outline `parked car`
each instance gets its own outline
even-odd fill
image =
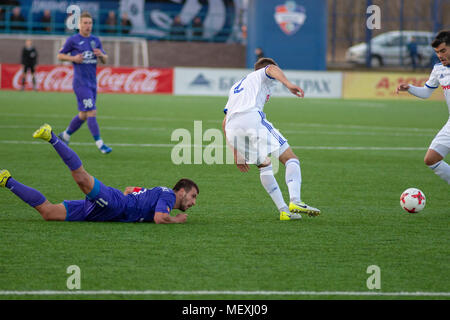
[[[377,67],[385,65],[401,65],[403,60],[403,65],[410,65],[411,61],[407,48],[407,44],[410,42],[412,37],[415,37],[417,44],[418,53],[419,57],[418,62],[418,66],[429,66],[432,56],[435,55],[434,51],[431,45],[435,35],[431,32],[419,31],[391,31],[379,35],[373,38],[371,42],[371,63],[372,67]],[[361,43],[347,49],[346,56],[346,61],[357,64],[365,64],[366,62],[367,43]]]

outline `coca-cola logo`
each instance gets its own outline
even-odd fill
[[[117,72],[115,74],[111,68],[104,68],[97,74],[98,90],[103,91],[123,92],[132,93],[151,93],[156,91],[158,83],[157,77],[162,73],[158,70],[140,69],[134,69],[131,73],[127,72],[123,73]]]
[[[113,73],[111,68],[103,68],[105,69],[100,70],[98,74],[97,75],[97,81],[99,89],[99,91],[103,91],[103,89],[107,89],[114,92],[118,91],[122,91],[122,87],[125,82],[127,77],[128,77],[128,74],[120,73]]]
[[[58,67],[49,71],[43,82],[43,89],[47,91],[69,91],[73,89],[72,85],[73,77],[73,70],[70,68],[62,67]]]
[[[72,85],[73,75],[73,71],[71,67],[62,66],[60,67],[56,67],[50,70],[40,70],[35,72],[36,85],[39,90],[50,91],[69,91],[73,90]],[[21,67],[14,75],[12,83],[14,89],[21,89],[21,80],[23,76],[23,70]],[[32,81],[31,74],[27,74],[27,83],[29,87]]]
[[[168,93],[172,93],[173,71],[168,69],[126,68],[115,68],[106,67],[98,69],[97,76],[97,88],[99,92],[147,93],[163,92]],[[74,76],[72,66],[41,66],[36,69],[35,76],[37,89],[43,91],[73,91],[72,83]],[[11,65],[2,69],[3,87],[5,88],[20,89],[22,85],[23,70],[20,65]],[[32,89],[32,81],[31,74],[28,72],[26,84],[28,89]]]
[[[125,92],[154,92],[156,88],[158,82],[155,78],[159,76],[160,72],[156,70],[137,69],[130,74],[125,84],[124,88]]]

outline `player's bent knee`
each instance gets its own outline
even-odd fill
[[[87,112],[83,111],[80,111],[78,115],[79,119],[85,121],[87,118]]]
[[[91,110],[93,111],[87,111],[87,117],[96,117],[97,113],[97,111],[95,110]]]
[[[83,167],[80,167],[79,169],[72,171],[72,175],[75,181],[83,192],[86,194],[90,192],[93,188],[94,184],[94,178],[89,174],[85,171]]]
[[[424,158],[424,162],[427,166],[431,166],[435,164],[443,159],[443,156],[434,150],[433,149],[429,149]]]
[[[266,167],[271,165],[271,161],[270,158],[266,158],[264,162],[257,166],[259,168],[261,168]]]
[[[425,156],[424,161],[425,165],[429,166],[435,164],[431,162],[434,162],[430,160],[432,159],[430,159],[426,157]]]
[[[435,164],[440,161],[440,160],[432,158],[428,158],[426,157],[424,158],[424,162],[427,166],[431,166]]]
[[[48,201],[47,201],[42,204],[38,206],[34,207],[41,215],[44,220],[49,221],[64,221],[66,217],[66,210],[63,204],[53,204]]]
[[[282,162],[284,164],[289,160],[293,159],[297,159],[298,161],[298,157],[295,154],[290,147],[279,157],[280,162]]]

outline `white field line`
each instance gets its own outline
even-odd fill
[[[87,290],[60,291],[44,290],[38,291],[0,291],[0,295],[6,296],[11,295],[17,296],[30,295],[208,295],[253,296],[396,296],[405,297],[409,296],[424,297],[450,297],[450,292],[390,292],[368,291],[282,291],[171,291],[149,290],[136,291],[114,290],[95,290],[91,291]]]
[[[107,126],[103,126],[100,128],[105,130],[122,131],[167,131],[171,129],[169,129],[161,127],[121,127]],[[34,130],[38,128],[37,126],[25,125],[0,125],[0,129],[29,129]],[[57,128],[63,130],[67,127],[57,126],[52,126],[53,129]]]
[[[399,130],[397,131],[418,132],[438,132],[441,127],[435,128],[419,128],[407,127],[409,128],[401,127],[394,127],[372,126],[357,125],[345,124],[328,124],[306,123],[302,123],[280,122],[284,125],[290,125],[298,127],[327,127],[345,129],[354,129],[377,130],[383,130],[392,131]]]
[[[346,146],[291,146],[292,149],[315,150],[321,150],[364,151],[370,150],[375,151],[423,151],[428,149],[425,147],[386,147],[362,146],[358,147]],[[119,143],[108,143],[109,146],[122,147],[136,147],[140,148],[145,147],[170,148],[176,147],[187,147],[192,148],[199,147],[204,148],[212,145],[182,144],[141,144]],[[35,145],[45,143],[42,141],[26,141],[4,140],[0,140],[0,144],[28,144]],[[94,142],[89,143],[87,142],[71,142],[70,145],[81,146],[91,146],[95,145]],[[220,147],[225,148],[225,145],[213,145],[213,147]]]
[[[355,135],[360,136],[364,135],[365,136],[416,136],[433,137],[436,132],[415,131],[411,132],[392,132],[356,131],[328,131],[302,130],[282,130],[282,134],[294,134],[317,135],[330,135],[337,136],[335,135],[353,136]],[[105,126],[100,127],[102,130],[121,131],[164,131],[169,132],[174,130],[178,128],[148,127],[125,127]],[[26,125],[0,125],[0,129],[30,129],[32,130],[37,128],[36,126]],[[57,128],[62,130],[66,127],[53,126],[53,128]]]
[[[311,131],[303,130],[281,130],[281,134],[294,134],[315,135],[313,136],[320,135],[330,135],[337,136],[335,135],[350,136],[354,135],[359,136],[391,136],[406,137],[419,136],[428,137],[432,137],[436,134],[432,132],[425,133],[419,132],[385,132],[363,131],[365,132],[359,131],[315,131],[309,130]]]
[[[291,125],[297,127],[324,127],[346,129],[382,130],[392,131],[421,132],[434,132],[436,133],[440,130],[441,126],[434,128],[415,128],[395,127],[373,126],[368,125],[336,124],[301,123],[299,122],[295,123],[289,122],[277,121],[273,124],[278,128],[281,128],[285,125]],[[171,117],[130,117],[112,116],[98,115],[97,119],[106,119],[128,121],[161,121],[165,122],[180,121],[187,121],[183,118]],[[5,117],[16,117],[35,118],[46,119],[50,118],[63,119],[69,119],[73,117],[73,116],[65,114],[34,114],[8,113],[0,113],[0,116]],[[214,123],[221,124],[223,119],[224,118],[215,120],[210,119],[206,120],[198,119],[194,119],[191,121],[201,121],[209,123]],[[443,121],[442,125],[446,123]]]

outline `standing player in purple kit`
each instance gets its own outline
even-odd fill
[[[64,143],[53,133],[50,125],[45,124],[33,133],[34,138],[42,139],[50,143],[70,170],[75,181],[86,196],[85,200],[66,200],[62,203],[56,204],[51,203],[38,191],[19,182],[12,177],[8,170],[0,170],[0,187],[6,187],[25,202],[37,210],[46,221],[104,221],[127,222],[154,222],[158,224],[183,223],[187,220],[187,214],[180,213],[173,217],[170,213],[172,209],[178,209],[184,212],[196,203],[196,199],[199,192],[198,186],[190,179],[180,179],[172,189],[164,187],[155,187],[150,189],[135,187],[127,187],[123,193],[119,190],[105,185],[85,170],[79,157],[69,146]]]
[[[83,12],[80,17],[79,28],[79,33],[68,38],[63,47],[59,52],[57,58],[62,61],[69,61],[73,63],[74,73],[73,84],[73,88],[77,98],[79,112],[71,121],[67,129],[58,135],[61,140],[67,144],[69,143],[70,136],[80,128],[82,124],[86,121],[89,129],[99,150],[105,154],[109,153],[113,150],[105,144],[101,138],[99,128],[96,117],[97,113],[96,108],[97,82],[96,76],[97,58],[105,65],[108,57],[102,47],[100,40],[95,36],[91,35],[93,21],[91,15],[87,12]]]

